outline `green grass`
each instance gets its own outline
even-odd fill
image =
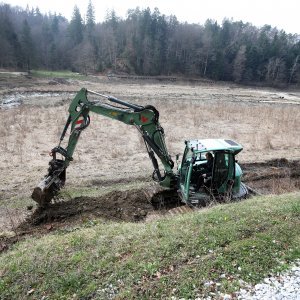
[[[57,71],[39,70],[32,70],[31,73],[32,76],[40,78],[51,78],[56,77],[70,79],[85,79],[88,77],[79,73],[68,71]]]
[[[147,223],[115,223],[95,222],[93,226],[84,227],[72,232],[57,232],[38,238],[30,238],[15,245],[8,251],[2,254],[0,261],[0,299],[24,299],[31,290],[31,299],[40,299],[45,296],[49,299],[88,299],[109,299],[114,293],[118,295],[116,299],[169,299],[173,296],[186,299],[207,295],[211,292],[229,293],[239,289],[243,281],[250,283],[257,283],[269,274],[284,270],[293,261],[300,258],[300,204],[300,193],[284,195],[254,198],[243,202],[222,205],[196,212],[158,220]],[[219,282],[218,286],[206,286],[209,281]]]

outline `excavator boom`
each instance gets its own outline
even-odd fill
[[[163,129],[159,123],[159,113],[152,105],[142,106],[130,103],[116,98],[91,91],[83,88],[76,95],[69,107],[69,116],[62,132],[58,146],[51,150],[52,159],[49,163],[48,173],[33,191],[32,196],[33,200],[37,202],[40,207],[44,207],[51,202],[53,198],[65,184],[66,176],[66,170],[73,158],[73,154],[82,131],[86,129],[90,123],[89,113],[91,112],[105,116],[136,127],[143,138],[149,156],[154,168],[152,179],[159,182],[162,186],[170,188],[174,186],[176,180],[176,176],[172,170],[174,165],[166,147]],[[70,129],[69,139],[66,147],[61,146],[67,132]],[[101,98],[102,100],[88,100],[88,94]],[[160,170],[157,158],[161,161],[164,170],[163,175]],[[63,159],[57,159],[57,154],[61,155]],[[102,99],[106,99],[106,102]]]

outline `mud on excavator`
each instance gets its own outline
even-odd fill
[[[49,163],[48,173],[33,191],[32,198],[41,208],[45,208],[58,193],[65,184],[66,178],[66,170],[70,163],[81,133],[90,125],[89,113],[92,112],[136,127],[143,138],[150,159],[154,168],[152,176],[153,180],[158,182],[162,188],[158,193],[151,195],[151,200],[155,206],[168,200],[177,199],[189,205],[204,206],[214,199],[221,201],[242,198],[248,196],[248,188],[241,182],[242,170],[234,157],[243,149],[241,145],[234,141],[227,139],[202,139],[185,141],[185,148],[181,162],[174,172],[174,163],[167,149],[165,142],[164,131],[159,122],[159,113],[155,107],[150,105],[142,106],[130,103],[119,99],[82,88],[76,95],[69,107],[69,115],[57,146],[51,150],[52,159]],[[208,184],[201,185],[200,189],[195,189],[199,176],[203,175],[207,161],[205,155],[208,151],[213,154],[213,165]],[[62,143],[67,133],[70,126],[69,140],[66,147],[62,147]],[[101,99],[94,100],[88,99],[88,94]],[[160,170],[158,159],[161,163],[163,170]],[[176,155],[177,162],[180,155]],[[60,158],[56,158],[59,153]]]

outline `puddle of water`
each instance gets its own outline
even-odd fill
[[[15,95],[11,95],[3,98],[0,104],[1,109],[2,108],[6,108],[7,109],[12,108],[18,106],[22,104],[22,97],[21,95],[17,97]]]
[[[22,104],[43,105],[47,106],[50,105],[54,105],[61,101],[68,100],[69,98],[73,98],[74,94],[73,93],[61,92],[27,92],[25,93],[16,93],[12,94],[4,95],[2,99],[0,99],[0,109],[9,109],[14,108]]]

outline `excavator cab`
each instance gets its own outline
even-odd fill
[[[226,201],[226,199],[246,197],[247,190],[241,182],[242,171],[235,159],[235,155],[239,153],[242,149],[241,145],[231,140],[211,139],[204,139],[202,140],[193,140],[184,142],[186,145],[181,164],[178,171],[179,183],[179,195],[182,201],[190,205],[205,205],[214,199],[218,201]],[[206,172],[207,159],[206,155],[209,151],[213,156],[213,167],[208,177],[201,178]],[[199,188],[199,179],[202,182]]]

